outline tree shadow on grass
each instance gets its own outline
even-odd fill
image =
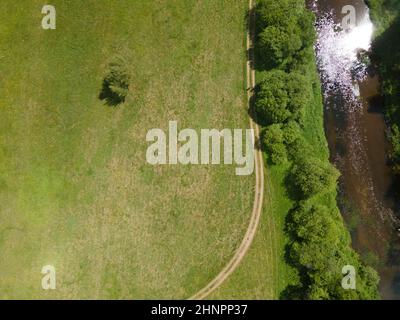
[[[98,98],[103,101],[105,101],[106,105],[113,107],[117,106],[125,102],[125,98],[122,98],[122,97],[111,90],[110,85],[111,85],[108,79],[104,79],[102,85],[102,89],[100,93]]]

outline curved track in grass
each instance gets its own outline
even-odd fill
[[[188,299],[193,300],[199,300],[204,299],[221,285],[236,269],[246,254],[251,245],[257,230],[262,212],[262,208],[264,191],[264,171],[262,151],[258,147],[255,150],[255,174],[256,178],[255,191],[255,197],[250,220],[245,236],[235,254],[221,272],[209,283],[203,288],[191,297]],[[248,54],[247,65],[247,90],[248,106],[250,110],[252,108],[251,104],[254,93],[255,81],[254,56],[255,23],[254,0],[249,0],[249,19],[247,37],[247,50]],[[255,138],[259,139],[260,133],[260,129],[256,122],[250,117],[250,128],[254,130]]]

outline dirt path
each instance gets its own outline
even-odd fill
[[[262,151],[258,147],[255,151],[255,172],[256,178],[254,203],[249,224],[244,239],[236,252],[232,258],[224,268],[209,284],[188,299],[190,300],[197,300],[204,299],[221,285],[236,269],[246,254],[251,245],[257,230],[262,212],[262,207],[264,191],[264,171]],[[251,103],[254,92],[255,82],[254,57],[254,46],[255,24],[254,0],[249,0],[249,29],[247,35],[247,49],[248,53],[247,70],[247,92],[249,109],[251,107]],[[250,117],[250,128],[253,130],[257,141],[260,136],[260,128]]]

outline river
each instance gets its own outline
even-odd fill
[[[368,55],[362,53],[370,51],[374,28],[369,17],[369,10],[363,0],[308,0],[308,6],[316,13],[318,37],[316,48],[317,60],[323,87],[325,115],[325,130],[330,150],[331,160],[341,172],[338,201],[339,206],[351,234],[354,248],[364,260],[378,271],[380,276],[380,291],[383,299],[400,299],[400,229],[398,206],[393,195],[394,182],[388,162],[387,155],[390,147],[385,136],[386,125],[382,113],[382,100],[378,95],[379,79],[371,67],[367,67]],[[347,5],[355,7],[356,23],[347,30],[343,30],[343,20],[350,12],[341,10]]]

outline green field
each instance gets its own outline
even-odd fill
[[[167,129],[169,120],[177,120],[180,128],[248,128],[245,86],[245,19],[248,0],[160,1],[122,0],[51,1],[57,10],[57,30],[42,30],[41,25],[43,1],[34,0],[2,0],[0,4],[0,238],[0,298],[56,298],[187,298],[208,283],[222,269],[242,240],[252,208],[254,177],[237,177],[233,166],[151,166],[146,163],[146,132],[153,128]],[[269,276],[277,273],[276,256],[281,244],[271,245],[277,232],[267,210],[258,236],[249,257],[260,270],[254,274],[251,261],[241,279],[231,278],[246,288],[251,283],[264,283],[265,288],[257,293],[258,298],[276,297],[276,282]],[[118,56],[128,64],[131,80],[129,94],[125,103],[116,107],[108,106],[98,98],[108,64]],[[58,289],[46,291],[41,288],[41,267],[48,264],[56,266]],[[271,256],[261,252],[261,260],[257,260],[257,251],[270,246]],[[250,285],[248,298],[254,293]]]
[[[290,239],[286,231],[287,216],[295,202],[289,198],[286,188],[285,179],[292,164],[288,163],[280,165],[269,165],[267,157],[263,160],[266,164],[264,210],[259,230],[255,238],[252,246],[241,265],[232,276],[211,298],[220,299],[275,299],[286,298],[281,295],[289,285],[298,285],[300,280],[294,267],[290,266],[285,256]],[[329,153],[323,127],[323,107],[320,86],[315,86],[314,91],[313,101],[305,110],[304,128],[303,133],[305,138],[313,147],[313,151],[315,155],[327,161]],[[318,76],[315,69],[312,76],[315,76],[315,83],[319,84]]]
[[[292,203],[285,195],[283,180],[285,176],[286,168],[267,166],[265,176],[265,187],[264,208],[260,223],[259,229],[252,245],[242,263],[234,273],[215,293],[210,296],[211,299],[279,299],[282,292],[288,284],[296,283],[297,279],[294,270],[289,267],[286,262],[284,257],[285,249],[288,239],[284,232],[286,214],[290,208]]]

